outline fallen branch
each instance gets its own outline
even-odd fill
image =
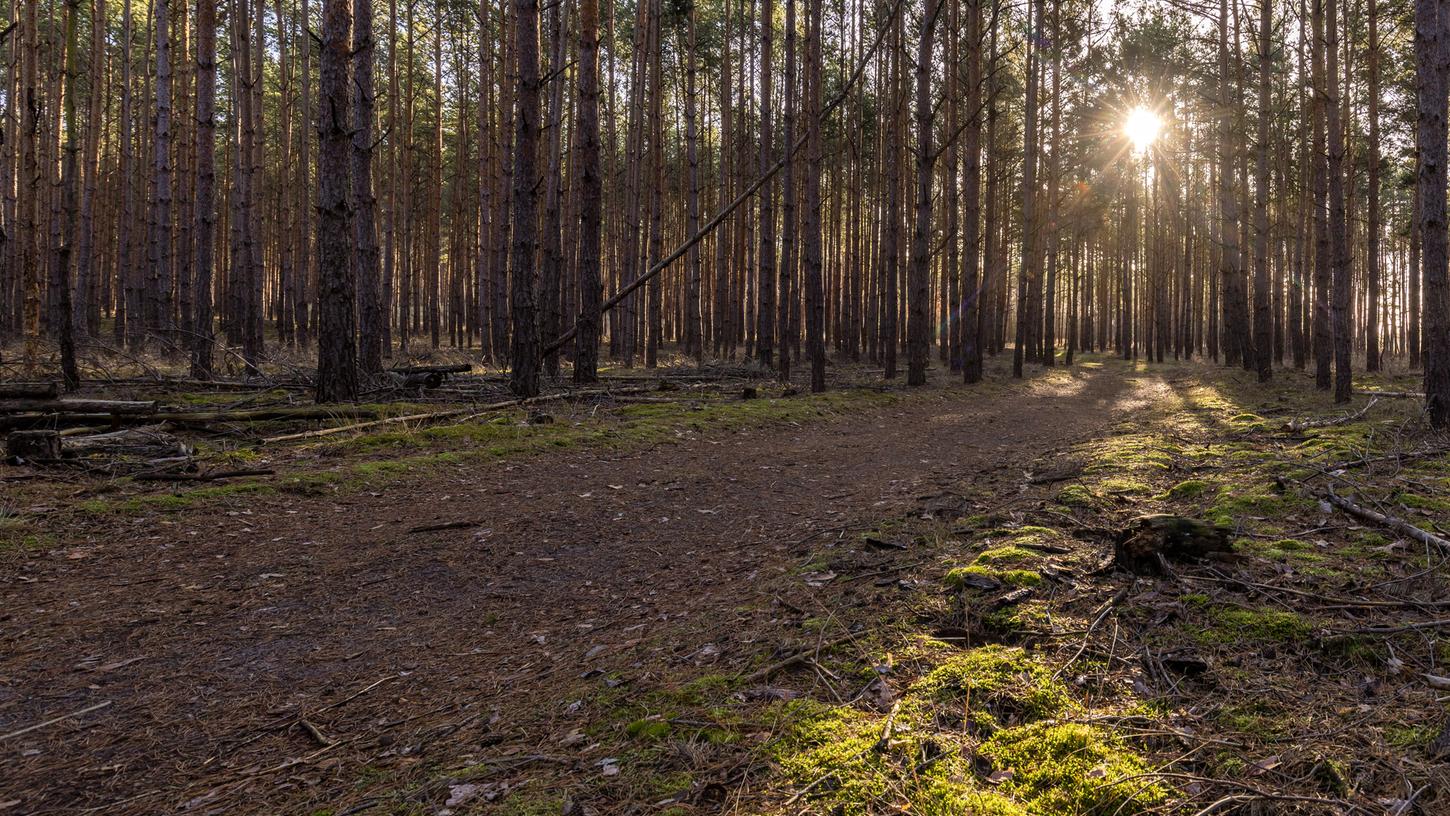
[[[246,469],[244,470],[218,471],[203,473],[161,473],[139,474],[133,476],[133,480],[142,481],[173,482],[208,482],[236,478],[275,475],[275,469]]]
[[[857,636],[853,634],[850,634],[819,644],[812,648],[798,653],[756,671],[742,678],[742,682],[748,685],[759,682],[784,669],[788,668],[816,655],[823,650],[828,650],[842,644],[855,640]]]
[[[424,421],[444,419],[462,415],[474,410],[472,407],[445,411],[391,417],[335,427],[281,435],[264,438],[259,444],[273,444],[282,442],[316,438],[381,426],[416,421]]]
[[[1424,399],[1427,395],[1423,392],[1401,391],[1384,391],[1377,390],[1361,392],[1374,397],[1415,399]]]
[[[47,720],[0,736],[0,741],[6,740],[42,729],[51,725],[108,707],[113,703],[108,700],[84,708],[77,711]]]
[[[1352,422],[1364,416],[1378,401],[1378,396],[1370,399],[1368,403],[1358,412],[1340,417],[1328,419],[1311,419],[1290,421],[1286,426],[1288,430],[1296,432],[1311,429],[1336,426]]]
[[[1413,525],[1402,519],[1384,514],[1357,504],[1335,493],[1331,484],[1326,490],[1326,499],[1333,505],[1353,516],[1377,523],[1428,546],[1433,546],[1444,552],[1450,552],[1450,541]]]
[[[413,527],[408,530],[408,533],[416,533],[431,532],[458,529],[466,529],[479,526],[480,522],[465,520],[424,525]]]
[[[24,413],[29,412],[79,414],[108,414],[125,415],[150,414],[156,411],[157,403],[153,401],[134,401],[87,399],[58,399],[13,398],[0,400],[0,413]]]

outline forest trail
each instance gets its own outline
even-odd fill
[[[818,423],[705,434],[622,455],[564,451],[398,483],[379,493],[317,498],[245,496],[223,513],[181,513],[154,523],[119,521],[113,539],[91,550],[58,551],[3,566],[0,595],[0,735],[105,702],[106,708],[7,739],[0,765],[0,806],[28,813],[288,812],[369,804],[368,793],[422,784],[445,768],[510,755],[548,764],[561,736],[581,727],[575,693],[580,684],[759,654],[771,641],[770,581],[809,562],[814,542],[859,531],[963,485],[982,497],[1021,483],[1025,469],[1172,393],[1164,380],[1108,362],[992,389],[930,388],[881,407]],[[451,524],[453,528],[409,533],[414,527]]]

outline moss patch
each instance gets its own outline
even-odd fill
[[[981,752],[999,771],[1011,770],[1013,775],[1003,787],[1026,802],[1029,812],[1046,816],[1096,813],[1139,814],[1166,800],[1167,792],[1156,783],[1139,778],[1150,770],[1146,762],[1107,731],[1082,724],[1043,722],[1001,731],[981,746]]]

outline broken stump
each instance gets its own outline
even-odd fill
[[[28,461],[58,459],[61,455],[61,440],[58,432],[51,430],[25,430],[11,432],[6,439],[6,458]]]
[[[1217,553],[1231,552],[1230,529],[1206,521],[1168,514],[1156,514],[1136,517],[1115,539],[1113,564],[1136,574],[1163,574],[1165,562],[1198,559]]]

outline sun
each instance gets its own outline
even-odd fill
[[[1145,107],[1139,106],[1129,112],[1123,126],[1123,133],[1132,142],[1135,152],[1141,154],[1156,140],[1162,128],[1162,120],[1154,113]]]

